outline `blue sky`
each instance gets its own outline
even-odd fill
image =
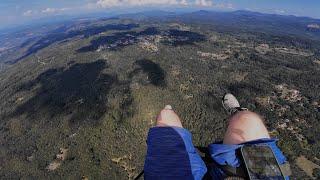
[[[306,16],[320,19],[320,0],[0,0],[0,28],[10,27],[9,26],[34,22],[45,18],[49,19],[59,17],[83,15],[90,13],[100,12],[109,13],[122,13],[135,11],[140,11],[145,9],[149,10],[152,8],[162,9],[166,10],[183,9],[189,10],[194,9],[202,9],[224,11],[244,10],[287,15]]]

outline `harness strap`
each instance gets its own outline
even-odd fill
[[[287,162],[285,163],[281,165],[280,164],[280,169],[283,175],[286,176],[291,176],[292,174],[292,173],[289,162]]]
[[[245,171],[241,166],[236,168],[228,165],[220,165],[220,167],[224,172],[227,176],[238,176],[236,177],[246,178],[247,175],[246,175]],[[291,176],[292,174],[292,173],[289,162],[286,162],[286,163],[279,165],[281,171],[284,176]]]
[[[227,165],[223,165],[219,167],[224,171],[224,173],[228,176],[235,176],[239,177],[246,178],[246,174],[244,170],[241,166],[239,167],[234,167]]]

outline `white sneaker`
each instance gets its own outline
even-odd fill
[[[237,111],[248,110],[245,108],[241,108],[239,103],[235,96],[229,93],[228,93],[224,95],[222,99],[222,104],[224,108],[230,115],[236,113]]]

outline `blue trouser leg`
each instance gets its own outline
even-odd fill
[[[145,179],[201,179],[205,174],[207,170],[205,164],[197,153],[192,141],[191,133],[187,130],[182,128],[174,127],[155,127],[150,129],[148,135],[147,144],[148,148],[144,167]]]

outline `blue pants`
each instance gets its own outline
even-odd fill
[[[192,136],[190,132],[184,128],[174,127],[154,127],[149,130],[147,141],[148,148],[144,168],[144,179],[176,179],[202,179],[207,172],[207,168],[192,143]],[[220,143],[213,143],[208,146],[211,158],[217,163],[221,165],[228,165],[234,167],[239,167],[239,160],[236,156],[236,150],[242,147],[245,144],[231,145],[227,145]],[[244,143],[246,144],[257,144],[263,143],[271,147],[279,163],[284,165],[286,159],[276,144],[276,139],[261,139]],[[221,179],[226,176],[221,168],[210,168],[211,172],[209,173],[213,179]]]

